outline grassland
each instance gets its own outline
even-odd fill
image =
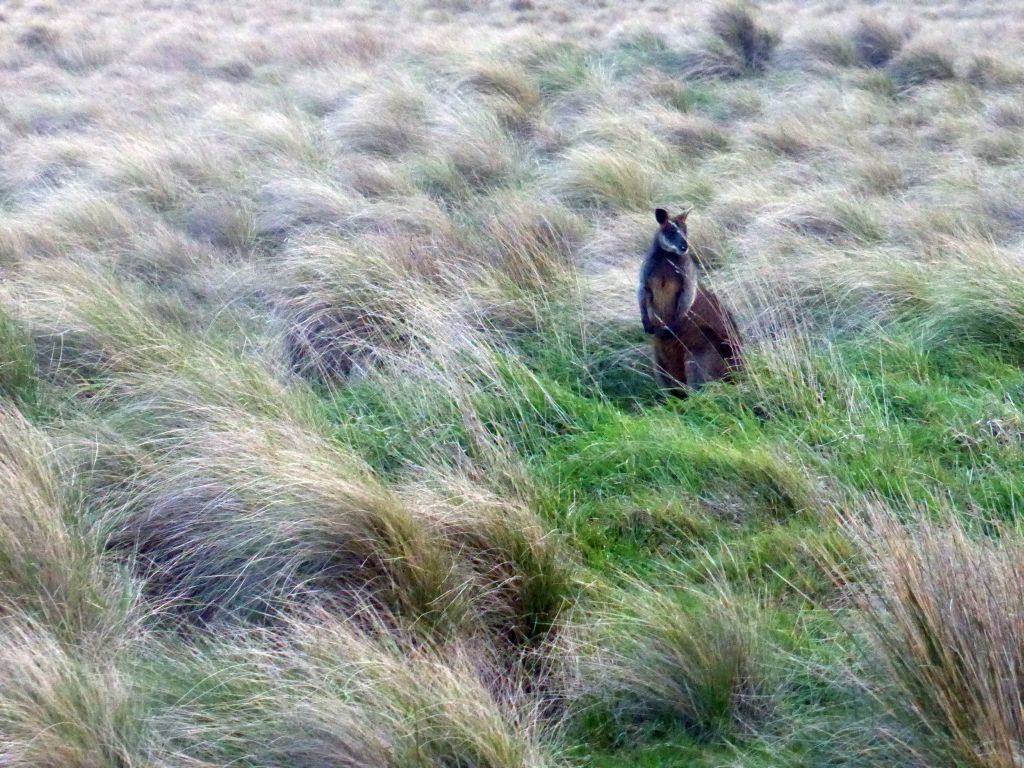
[[[24,768],[427,766],[871,766],[1019,768],[1024,752],[1024,538],[1024,5],[1016,2],[690,4],[530,2],[247,0],[232,3],[10,0],[0,10],[0,766]],[[633,290],[658,206],[694,206],[689,228],[703,273],[739,318],[750,359],[741,380],[669,402],[656,390]]]

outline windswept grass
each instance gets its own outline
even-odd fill
[[[750,5],[743,2],[736,2],[720,6],[710,16],[710,28],[712,33],[731,50],[737,54],[747,70],[754,72],[761,72],[766,68],[779,41],[779,34],[762,26]]]
[[[1019,702],[1022,664],[1019,631],[1022,584],[1018,541],[1014,537],[973,541],[966,525],[950,514],[940,524],[918,516],[903,524],[884,508],[872,505],[864,518],[851,517],[846,523],[860,549],[866,572],[859,580],[865,630],[878,666],[869,666],[860,673],[905,725],[913,746],[937,764],[980,766],[1011,766],[1017,763],[1024,733]]]
[[[895,56],[888,65],[888,70],[894,81],[901,87],[921,85],[938,80],[952,80],[956,75],[953,62],[945,44],[937,42],[916,42],[912,41]]]
[[[59,465],[52,445],[13,408],[5,408],[0,411],[0,571],[0,616],[22,617],[47,629],[58,640],[88,647],[114,641],[128,628],[134,588],[124,573],[101,560],[102,543],[89,529],[66,475],[67,468]]]
[[[229,635],[203,648],[203,653],[181,653],[181,648],[166,648],[164,656],[145,659],[138,676],[161,682],[154,694],[160,724],[180,755],[201,764],[219,764],[242,759],[246,764],[312,766],[328,764],[415,766],[462,764],[506,768],[557,765],[557,752],[543,742],[546,735],[533,700],[522,691],[496,692],[488,687],[490,660],[466,648],[418,646],[386,633],[374,635],[323,613],[288,626],[285,645],[268,637]]]
[[[876,16],[865,16],[859,20],[852,34],[852,39],[855,53],[860,65],[871,67],[884,67],[899,53],[904,41],[900,32],[887,24],[885,20]]]
[[[45,768],[112,768],[134,762],[146,753],[151,738],[143,698],[133,688],[109,653],[103,658],[81,657],[43,629],[33,624],[7,617],[0,627],[4,648],[0,669],[0,726],[4,734],[0,757],[6,765],[19,767],[38,766]]]
[[[20,324],[4,312],[0,311],[0,395],[12,400],[32,401],[38,388],[31,340]]]
[[[165,6],[92,0],[85,4],[7,3],[0,17],[0,552],[0,764],[16,766],[431,766],[824,766],[1017,766],[1021,751],[1016,671],[1018,513],[1024,503],[1024,303],[1020,3],[726,3],[682,8],[640,3],[303,3],[281,0]],[[636,273],[655,232],[653,207],[692,208],[689,236],[701,279],[738,318],[747,357],[743,373],[676,403],[660,393],[636,310]]]
[[[567,169],[560,176],[560,185],[567,200],[581,205],[603,208],[622,208],[628,210],[645,210],[651,208],[656,198],[661,170],[657,160],[638,158],[598,147],[585,147],[574,151],[567,159]]]
[[[666,589],[656,591],[645,585],[635,585],[612,598],[593,618],[596,646],[582,651],[577,705],[585,722],[606,730],[605,739],[627,741],[681,728],[700,741],[736,738],[751,731],[770,714],[772,686],[767,635],[760,617],[727,591],[688,594]]]

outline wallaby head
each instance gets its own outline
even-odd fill
[[[661,250],[680,256],[687,254],[689,250],[686,221],[689,211],[685,211],[672,218],[665,209],[659,208],[655,211],[656,220],[659,226],[659,230],[655,241]]]

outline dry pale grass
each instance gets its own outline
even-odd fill
[[[85,530],[86,524],[56,450],[38,430],[29,425],[17,410],[7,407],[0,411],[0,549],[0,616],[29,617],[61,640],[89,647],[115,640],[126,629],[133,595],[132,585],[101,561],[102,542]]]
[[[493,250],[488,254],[498,274],[517,288],[538,291],[563,288],[566,280],[571,278],[578,252],[586,234],[586,226],[584,220],[553,199],[529,201],[515,195],[494,199],[493,208],[484,214],[484,233]]]
[[[552,739],[539,717],[538,701],[525,691],[510,688],[497,693],[490,685],[493,660],[467,647],[426,645],[395,636],[380,625],[367,632],[325,613],[314,613],[302,621],[289,624],[283,636],[226,634],[199,653],[183,653],[181,648],[166,647],[164,657],[151,661],[170,684],[158,697],[176,704],[157,710],[155,723],[180,746],[176,758],[205,765],[225,763],[241,749],[255,765],[283,764],[305,767],[332,765],[422,767],[447,764],[531,768],[559,763],[557,752],[547,745]]]
[[[955,517],[949,515],[941,525],[920,516],[905,525],[891,510],[872,506],[863,517],[848,516],[845,525],[858,544],[867,576],[858,583],[865,627],[880,666],[862,672],[876,691],[911,730],[914,747],[934,763],[990,767],[1018,765],[1024,733],[1021,704],[1023,649],[1020,636],[1022,600],[1024,593],[1019,542],[1011,533],[994,540],[975,540]]]
[[[3,765],[530,766],[557,764],[558,668],[588,657],[584,688],[634,734],[667,720],[697,739],[738,738],[763,724],[772,700],[759,611],[731,593],[696,596],[641,586],[611,604],[576,646],[559,640],[568,608],[604,576],[581,570],[573,542],[552,527],[579,513],[576,499],[544,472],[550,447],[577,435],[583,418],[627,420],[654,395],[633,299],[636,269],[653,233],[650,207],[693,207],[692,241],[707,280],[737,312],[755,362],[737,394],[813,417],[827,389],[856,417],[874,406],[852,377],[820,364],[850,332],[912,322],[932,349],[967,339],[1021,360],[1022,86],[1019,3],[875,4],[764,1],[669,10],[651,3],[480,2],[342,3],[255,2],[162,4],[96,0],[85,3],[7,3],[0,29],[0,391],[19,406],[0,412],[0,742]],[[923,526],[911,537],[885,517],[877,542],[864,535],[869,577],[865,612],[912,732],[938,756],[977,765],[1014,765],[1013,654],[1013,548]],[[769,449],[742,450],[721,438],[684,449],[687,463],[727,468],[728,508],[802,515],[833,482]],[[961,582],[928,567],[942,555],[972,569]],[[930,638],[944,644],[933,666],[908,664]]]
[[[391,156],[422,147],[423,133],[423,123],[428,114],[429,96],[423,87],[410,81],[401,80],[394,83],[379,85],[354,101],[344,115],[330,119],[328,123],[330,134],[344,149],[359,152]]]
[[[938,80],[952,80],[956,75],[953,60],[946,45],[939,41],[912,41],[889,62],[888,71],[898,86],[905,87],[921,85]]]
[[[592,146],[584,146],[574,150],[567,158],[568,167],[559,176],[560,191],[570,202],[583,206],[590,206],[609,209],[644,210],[651,208],[655,201],[662,170],[657,161],[629,156],[616,151]]]
[[[0,750],[0,759],[6,765],[17,767],[39,766],[43,768],[92,768],[132,764],[145,752],[149,738],[143,702],[109,652],[102,658],[80,657],[46,630],[25,621],[7,617],[0,624],[4,648],[0,664],[0,727],[4,735]]]
[[[19,273],[19,280],[0,287],[16,309],[15,315],[26,323],[35,340],[40,363],[56,379],[72,382],[100,371],[132,371],[148,367],[142,361],[158,366],[180,359],[180,353],[193,344],[180,331],[161,323],[153,310],[152,295],[142,286],[128,284],[115,278],[107,272],[68,263],[58,266],[51,262],[39,261],[25,266]],[[179,354],[176,359],[170,351],[176,348]]]

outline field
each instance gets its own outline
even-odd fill
[[[0,765],[13,768],[656,767],[1019,768],[1024,762],[1024,9],[1022,1],[709,3],[420,0],[6,1],[0,10]],[[702,277],[734,311],[746,341],[747,371],[678,401],[656,386],[635,300],[636,275],[654,232],[654,207],[693,208],[688,222]]]

